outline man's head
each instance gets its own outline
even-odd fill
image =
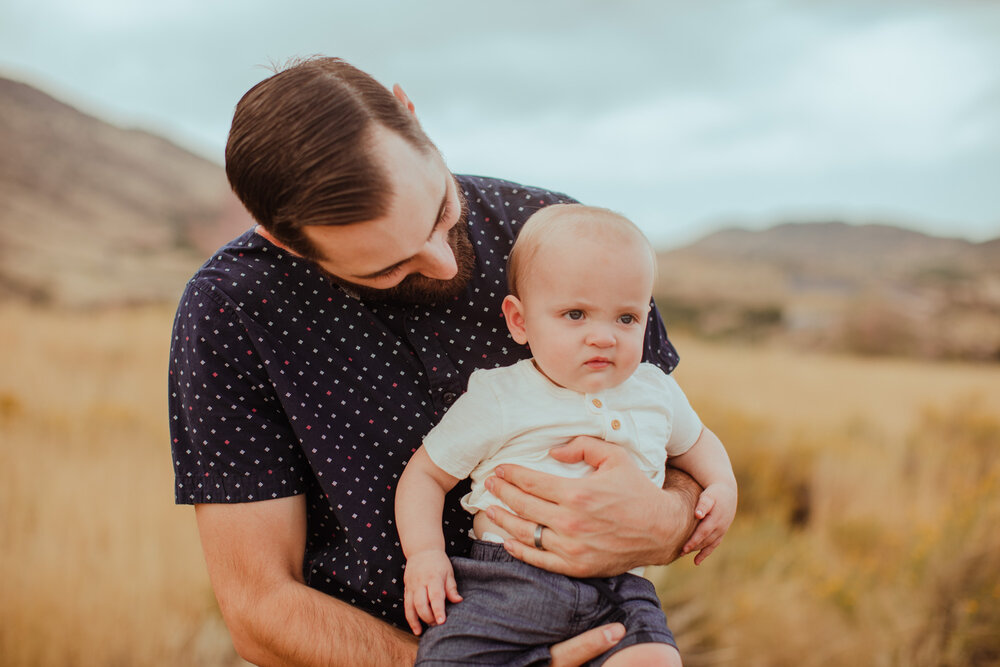
[[[619,385],[633,373],[640,362],[655,272],[655,256],[648,242],[635,225],[622,216],[605,209],[576,205],[553,205],[540,210],[526,222],[512,250],[508,266],[510,293],[502,304],[508,328],[516,342],[529,345],[537,367],[555,384],[583,393],[596,392]]]
[[[436,148],[421,129],[409,100],[398,85],[392,93],[367,74],[336,58],[317,58],[300,62],[255,85],[237,104],[226,150],[226,170],[233,190],[263,229],[280,244],[320,265],[331,277],[367,298],[428,302],[451,297],[463,291],[476,260],[464,224],[464,203],[456,183]]]

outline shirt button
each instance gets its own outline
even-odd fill
[[[611,426],[613,430],[619,430],[621,426],[621,422],[617,419],[613,419],[611,423]]]
[[[592,404],[596,407],[601,408],[603,404],[602,403],[599,399],[595,398],[592,400]]]
[[[443,394],[442,399],[445,404],[449,406],[454,403],[457,398],[457,394],[453,392],[447,392]]]

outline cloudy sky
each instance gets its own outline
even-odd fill
[[[0,74],[32,83],[82,109],[122,125],[152,129],[220,163],[233,108],[242,93],[268,73],[267,65],[310,54],[339,55],[388,84],[400,82],[416,105],[418,115],[454,171],[492,175],[557,189],[629,215],[660,245],[678,245],[724,225],[760,227],[783,221],[840,219],[850,222],[891,222],[934,233],[980,240],[1000,236],[1000,3],[983,0],[906,1],[748,0],[743,2],[651,0],[507,0],[491,3],[462,0],[287,0],[283,2],[200,0],[0,0]]]

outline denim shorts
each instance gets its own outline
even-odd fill
[[[508,665],[512,666],[547,665],[551,660],[549,649],[551,645],[606,623],[621,622],[626,626],[626,636],[614,647],[586,665],[600,665],[614,653],[634,644],[654,642],[676,645],[652,583],[642,577],[630,574],[600,579],[577,579],[539,569],[514,558],[501,545],[476,540],[468,558],[451,558],[462,602],[447,604],[445,623],[427,629],[420,640],[416,664],[425,667],[437,665]]]

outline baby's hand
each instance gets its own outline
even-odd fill
[[[735,516],[737,501],[737,490],[728,484],[710,484],[701,494],[695,510],[695,516],[701,521],[682,551],[682,555],[694,551],[699,551],[694,561],[697,566],[708,557],[721,542],[723,537],[730,526]]]
[[[454,603],[463,601],[458,592],[457,585],[449,558],[444,551],[430,550],[416,553],[407,559],[404,575],[404,606],[405,616],[415,636],[422,633],[421,619],[429,625],[442,624],[445,620],[445,598]]]

